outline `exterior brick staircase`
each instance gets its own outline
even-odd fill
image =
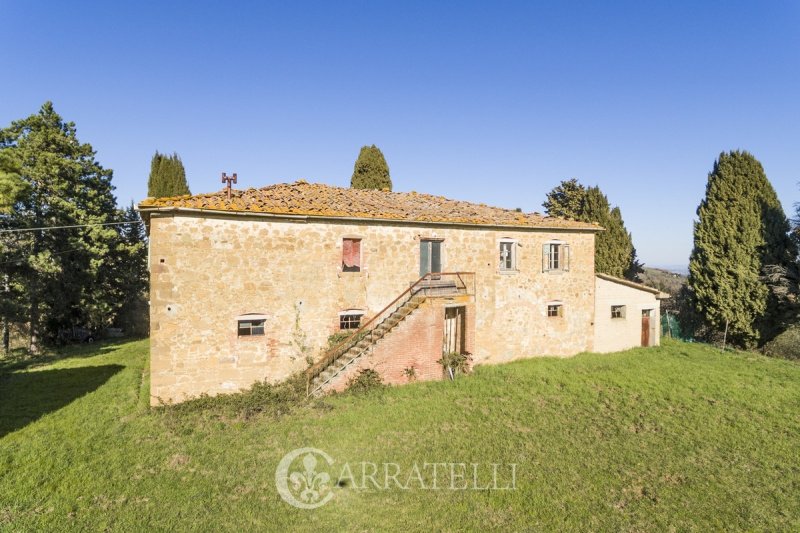
[[[309,396],[322,394],[328,384],[373,350],[376,345],[404,320],[412,314],[427,298],[469,293],[470,288],[463,278],[471,276],[471,273],[438,273],[425,275],[412,285],[379,313],[341,343],[325,353],[321,359],[307,370],[307,392]]]

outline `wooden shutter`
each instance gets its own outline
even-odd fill
[[[545,272],[549,270],[549,255],[550,245],[544,243],[542,253],[542,272]]]
[[[431,241],[431,272],[441,272],[442,268],[441,261],[441,241]]]
[[[563,250],[563,259],[562,257],[563,264],[563,268],[561,268],[565,271],[569,271],[570,269],[570,249],[569,245],[564,245],[562,246]]]
[[[346,267],[352,266],[350,262],[349,263],[352,252],[352,240],[348,239],[343,239],[342,258],[342,262],[345,268]]]
[[[361,242],[360,238],[352,241],[351,248],[351,258],[352,266],[360,269],[361,265],[360,263],[361,255],[360,246]]]
[[[342,259],[343,269],[346,271],[360,271],[360,239],[353,239],[343,238]]]
[[[426,274],[430,272],[429,267],[430,263],[429,259],[430,245],[430,241],[426,241],[422,240],[424,241],[420,241],[420,276],[424,276]]]

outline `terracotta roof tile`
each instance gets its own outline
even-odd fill
[[[138,205],[145,214],[148,210],[162,208],[186,208],[212,211],[302,215],[309,216],[396,220],[415,222],[521,226],[600,230],[599,225],[545,216],[535,213],[526,213],[414,192],[395,192],[335,187],[321,184],[312,184],[301,180],[290,184],[277,184],[258,189],[234,190],[229,201],[224,190],[215,193],[159,198],[147,198]]]

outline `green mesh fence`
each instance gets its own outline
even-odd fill
[[[694,340],[691,335],[685,334],[682,332],[676,316],[673,313],[665,312],[661,314],[661,320],[662,338],[670,338],[689,342],[693,342]]]

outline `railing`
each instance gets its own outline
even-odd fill
[[[320,360],[306,370],[307,382],[307,392],[310,392],[310,383],[326,369],[355,345],[366,338],[371,346],[374,341],[374,328],[388,318],[400,307],[413,297],[421,293],[426,296],[431,295],[434,291],[453,286],[448,284],[447,279],[451,279],[457,291],[463,291],[467,294],[475,294],[475,286],[474,273],[468,272],[427,273],[414,282],[391,302],[340,343],[325,352]]]

